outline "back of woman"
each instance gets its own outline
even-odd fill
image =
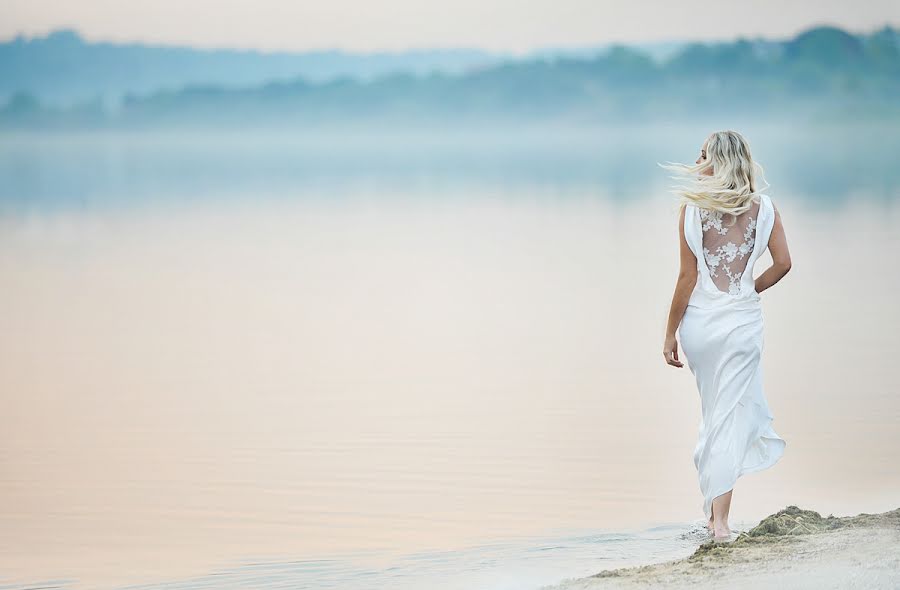
[[[680,189],[683,205],[679,222],[681,270],[672,303],[663,353],[668,365],[684,367],[678,357],[676,329],[700,394],[702,413],[697,444],[693,456],[704,498],[703,511],[716,538],[727,538],[731,534],[727,521],[734,485],[740,476],[773,466],[783,455],[786,443],[772,428],[773,417],[764,394],[761,363],[763,344],[763,320],[759,293],[779,280],[791,267],[779,215],[770,198],[758,190],[755,165],[744,137],[731,130],[713,133],[704,144],[695,166],[669,165],[670,169],[696,176],[691,184]],[[753,276],[755,263],[771,244],[775,246],[772,267],[755,280]]]

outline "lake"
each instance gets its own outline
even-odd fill
[[[120,588],[533,588],[612,567],[687,556],[706,539],[693,453],[700,416],[700,399],[690,370],[665,366],[660,350],[678,266],[677,211],[661,161],[694,161],[708,129],[672,127],[506,133],[331,137],[288,133],[167,133],[7,134],[0,138],[0,402],[0,581],[11,587]],[[789,504],[837,515],[884,511],[900,506],[900,376],[892,364],[900,353],[897,256],[900,252],[900,136],[892,126],[836,125],[810,129],[748,123],[742,127],[765,171],[790,244],[794,270],[763,296],[765,389],[786,453],[776,467],[738,480],[731,510],[731,526],[739,531]],[[767,252],[755,268],[758,275],[771,260]]]

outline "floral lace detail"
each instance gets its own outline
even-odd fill
[[[710,274],[720,291],[726,287],[729,294],[735,296],[739,294],[741,289],[740,281],[746,266],[745,257],[753,251],[755,243],[756,218],[750,215],[751,211],[747,211],[745,218],[746,225],[743,232],[743,239],[739,245],[731,240],[726,241],[709,239],[708,242],[721,242],[713,246],[712,250],[704,244],[703,253]],[[722,221],[724,213],[700,208],[699,212],[704,234],[715,229],[715,234],[726,236],[732,228],[740,230],[737,222],[732,226],[725,226]],[[734,264],[735,260],[744,261],[744,265]],[[731,232],[735,238],[740,234],[736,232]],[[725,283],[721,273],[727,278],[727,286]]]
[[[702,229],[705,233],[708,229],[715,228],[719,234],[724,235],[728,232],[728,228],[723,227],[722,221],[723,215],[721,212],[708,210],[704,209],[700,209],[700,215],[702,223]]]

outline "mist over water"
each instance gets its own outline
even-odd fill
[[[14,586],[42,582],[89,588],[168,584],[172,587],[355,587],[523,588],[630,563],[687,555],[696,544],[702,502],[691,457],[700,419],[699,397],[690,371],[666,367],[659,353],[677,268],[677,211],[658,161],[693,161],[709,129],[650,126],[572,130],[530,129],[485,132],[439,130],[349,137],[267,133],[188,134],[154,133],[6,134],[0,140],[0,444],[0,575]],[[749,138],[783,218],[795,268],[764,295],[766,393],[787,452],[775,468],[740,479],[730,514],[737,530],[789,504],[837,515],[895,509],[900,480],[894,467],[900,446],[896,332],[899,277],[890,262],[900,250],[900,140],[895,128],[853,124],[799,128],[748,123],[737,127]]]
[[[346,198],[352,194],[409,195],[446,198],[484,191],[518,200],[523,192],[560,196],[580,194],[616,201],[663,197],[669,180],[656,163],[673,160],[693,162],[706,135],[717,128],[736,128],[747,136],[773,187],[770,194],[794,200],[809,199],[826,208],[855,199],[891,201],[900,186],[898,123],[880,122],[793,125],[737,119],[728,116],[698,125],[660,125],[576,128],[557,125],[519,125],[504,127],[424,127],[287,130],[230,129],[215,132],[101,131],[31,133],[10,131],[0,138],[0,207],[7,212],[120,208],[162,203],[177,204],[270,197],[275,199]]]

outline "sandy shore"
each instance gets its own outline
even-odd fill
[[[622,588],[696,588],[700,585],[724,584],[728,588],[834,589],[859,588],[900,588],[900,508],[880,514],[861,514],[850,517],[823,517],[817,512],[790,506],[762,520],[756,527],[724,542],[710,541],[701,545],[690,557],[657,564],[603,571],[589,577],[567,580],[559,585],[544,588],[559,590]]]

